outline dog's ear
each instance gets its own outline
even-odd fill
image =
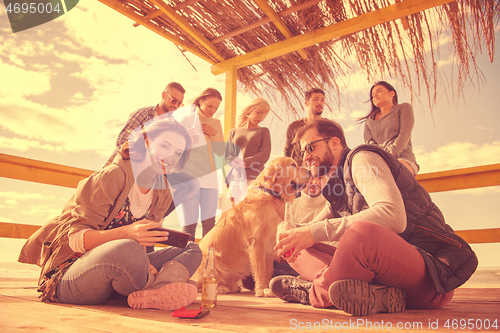
[[[257,186],[262,186],[267,188],[271,187],[275,180],[276,167],[271,165],[271,166],[266,167],[257,178],[255,181]]]

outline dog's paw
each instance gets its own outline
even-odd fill
[[[274,296],[270,290],[271,289],[268,288],[264,289],[255,289],[255,296],[260,297],[274,297]]]
[[[229,287],[222,285],[218,285],[217,289],[217,293],[220,294],[229,294],[231,293],[231,289],[230,291]]]

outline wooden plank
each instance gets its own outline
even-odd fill
[[[0,222],[0,238],[3,237],[8,238],[27,239],[35,232],[40,228],[40,226],[12,223]]]
[[[98,0],[102,3],[106,5],[127,17],[142,25],[152,31],[172,42],[182,48],[190,52],[204,60],[212,64],[216,63],[212,58],[208,57],[202,50],[195,46],[177,37],[163,29],[159,26],[153,23],[144,17],[139,15],[132,9],[123,5],[123,4],[116,0]]]
[[[37,231],[41,226],[23,224],[3,222],[0,222],[0,238],[28,239],[31,235]],[[157,243],[159,244],[155,244],[155,247],[170,247],[167,245],[161,244]],[[202,239],[195,239],[195,242],[197,243]]]
[[[454,231],[466,241],[470,244],[493,243],[500,243],[500,228],[491,228],[489,229],[458,230]],[[0,222],[0,238],[9,238],[26,239],[30,237],[34,232],[40,228],[39,226],[4,222]],[[165,245],[160,244],[156,244],[155,247],[165,247]],[[198,238],[195,242],[199,242]]]
[[[177,11],[181,9],[183,9],[200,1],[198,0],[187,0],[189,1],[185,1],[173,7],[174,10]],[[150,20],[151,20],[157,17],[162,14],[162,11],[158,9],[153,11],[152,11],[145,16],[145,19]],[[141,24],[136,23],[132,26],[137,27]]]
[[[237,333],[260,332],[424,332],[499,332],[492,324],[498,319],[500,311],[500,288],[487,284],[479,288],[461,287],[455,290],[453,298],[443,309],[433,310],[408,309],[401,313],[385,314],[377,314],[367,317],[354,317],[334,308],[316,308],[298,303],[287,303],[276,297],[269,298],[255,297],[254,293],[244,289],[240,293],[218,295],[217,306],[210,310],[209,314],[201,319],[180,319],[171,316],[172,311],[162,311],[154,309],[133,309],[128,306],[126,300],[108,300],[98,305],[76,305],[59,303],[41,302],[38,298],[39,294],[36,290],[36,280],[9,279],[3,278],[0,291],[1,323],[2,332],[24,332],[77,333],[100,332],[126,333],[137,332],[160,333],[171,332],[194,333],[209,333],[230,332]],[[200,305],[200,293],[194,303],[185,308],[189,309],[198,309]],[[453,319],[454,330],[443,326],[447,323],[451,328]],[[472,324],[472,328],[463,329],[468,323]]]
[[[205,37],[188,22],[174,10],[171,6],[167,5],[164,1],[160,0],[149,0],[153,3],[166,15],[176,24],[183,30],[191,36],[203,46],[209,52],[217,59],[220,61],[224,61],[225,60],[219,53],[216,47]]]
[[[418,175],[416,178],[421,185],[430,193],[466,189],[477,188],[491,186],[496,186],[500,185],[500,163],[490,165],[474,167],[438,172],[429,173]]]
[[[286,38],[290,38],[294,36],[288,27],[278,14],[272,8],[267,2],[267,0],[254,0],[262,11],[268,16],[273,23],[280,31]],[[308,58],[307,52],[303,49],[297,50],[298,54],[304,59]]]
[[[240,68],[252,65],[268,60],[314,45],[351,34],[388,22],[431,8],[451,2],[456,0],[406,0],[335,24],[321,28],[308,33],[291,38],[230,59],[213,65],[211,70],[214,75],[218,75],[223,73],[229,68],[233,67]]]
[[[409,22],[407,17],[405,16],[406,17],[402,17],[401,20],[404,30],[408,30],[409,28]],[[403,1],[401,0],[396,0],[397,3]]]
[[[485,229],[463,230],[459,230],[455,231],[459,236],[463,238],[466,242],[470,244],[487,243],[496,243],[500,242],[500,228],[492,228],[490,229]]]
[[[237,84],[237,70],[234,68],[226,70],[225,93],[224,116],[224,135],[226,140],[230,130],[235,127],[236,106]]]
[[[46,184],[55,185],[73,188],[77,187],[79,181],[91,175],[94,171],[66,166],[58,164],[34,160],[5,154],[0,154],[0,177],[36,182]]]

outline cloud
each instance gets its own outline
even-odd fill
[[[435,172],[440,171],[456,169],[498,163],[498,156],[500,156],[500,141],[495,141],[491,143],[476,144],[468,142],[454,142],[444,146],[440,147],[433,151],[426,151],[422,148],[416,146],[414,150],[418,162],[421,168],[419,173]]]
[[[0,126],[13,133],[18,135],[44,140],[51,142],[64,142],[66,137],[75,131],[75,125],[70,122],[66,121],[68,116],[64,111],[50,108],[27,101],[21,99],[18,104],[5,103],[0,98],[0,116],[2,119]]]
[[[30,206],[26,208],[21,210],[21,214],[30,216],[37,215],[41,215],[46,216],[47,220],[53,217],[58,216],[61,212],[61,208],[54,208],[53,206],[43,205],[30,205]]]
[[[20,138],[8,138],[0,136],[0,148],[5,149],[10,149],[18,151],[22,151],[24,152],[30,149],[44,149],[42,150],[61,152],[63,151],[63,147],[60,145],[48,144],[44,144],[37,140],[24,139]]]
[[[54,196],[38,193],[26,193],[10,191],[3,191],[5,192],[0,192],[0,198],[9,199],[18,201],[33,200],[54,200],[55,198]]]
[[[0,102],[2,98],[8,98],[11,100],[18,100],[30,95],[38,95],[50,90],[50,74],[43,72],[37,72],[24,69],[4,62],[0,58],[0,66],[2,69],[2,80],[0,80]]]

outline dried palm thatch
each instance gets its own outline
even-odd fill
[[[303,101],[303,92],[313,86],[324,89],[329,97],[339,101],[341,86],[347,71],[360,70],[368,81],[375,81],[385,76],[401,80],[403,85],[420,94],[422,86],[430,98],[431,104],[435,102],[438,82],[437,48],[443,33],[451,35],[456,76],[451,81],[459,93],[469,79],[481,76],[475,60],[478,54],[486,47],[491,62],[494,56],[495,31],[500,15],[500,5],[498,0],[459,0],[344,36],[308,47],[302,53],[294,52],[238,69],[237,76],[241,87],[274,101],[275,106],[281,105],[290,115],[297,114],[297,106]],[[104,3],[126,9],[168,35],[177,38],[174,42],[182,48],[191,50],[213,64],[257,50],[284,40],[289,36],[297,36],[359,16],[393,4],[390,0],[275,0],[271,1],[251,0],[184,0],[99,0]],[[281,29],[266,16],[265,6],[270,7],[286,27]]]

